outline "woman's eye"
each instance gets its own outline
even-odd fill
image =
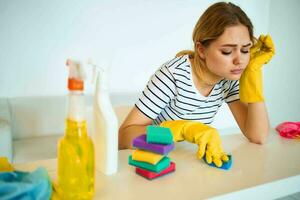
[[[222,51],[223,56],[224,55],[228,55],[231,54],[231,51]]]
[[[241,50],[242,53],[245,54],[249,53],[249,50]]]

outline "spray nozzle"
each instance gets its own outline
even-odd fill
[[[96,82],[97,74],[100,73],[100,74],[104,73],[105,69],[104,71],[104,68],[100,67],[95,64],[94,63],[92,59],[90,57],[87,62],[88,64],[92,66],[93,72],[92,79],[92,83],[95,83]]]
[[[66,65],[69,67],[68,87],[69,90],[83,90],[84,88],[84,80],[86,77],[82,64],[78,61],[73,60],[71,59],[67,59]]]
[[[90,57],[88,60],[88,64],[92,66],[93,70],[92,83],[98,86],[95,86],[100,89],[104,89],[107,90],[108,84],[107,74],[106,76],[107,69],[106,68],[101,66],[101,67],[95,64],[94,63]]]

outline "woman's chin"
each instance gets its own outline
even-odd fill
[[[241,74],[230,74],[227,78],[228,80],[235,81],[240,79],[241,78]]]

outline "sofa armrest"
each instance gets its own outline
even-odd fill
[[[10,162],[14,161],[13,160],[13,153],[12,140],[11,115],[9,103],[7,98],[0,98],[0,156],[2,156],[7,157]]]

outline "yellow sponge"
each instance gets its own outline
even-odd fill
[[[134,150],[134,152],[132,154],[132,159],[138,161],[150,163],[154,165],[155,165],[164,157],[163,155],[151,152],[137,149],[138,150]]]
[[[10,172],[14,170],[10,163],[8,161],[6,157],[0,157],[0,172]]]

